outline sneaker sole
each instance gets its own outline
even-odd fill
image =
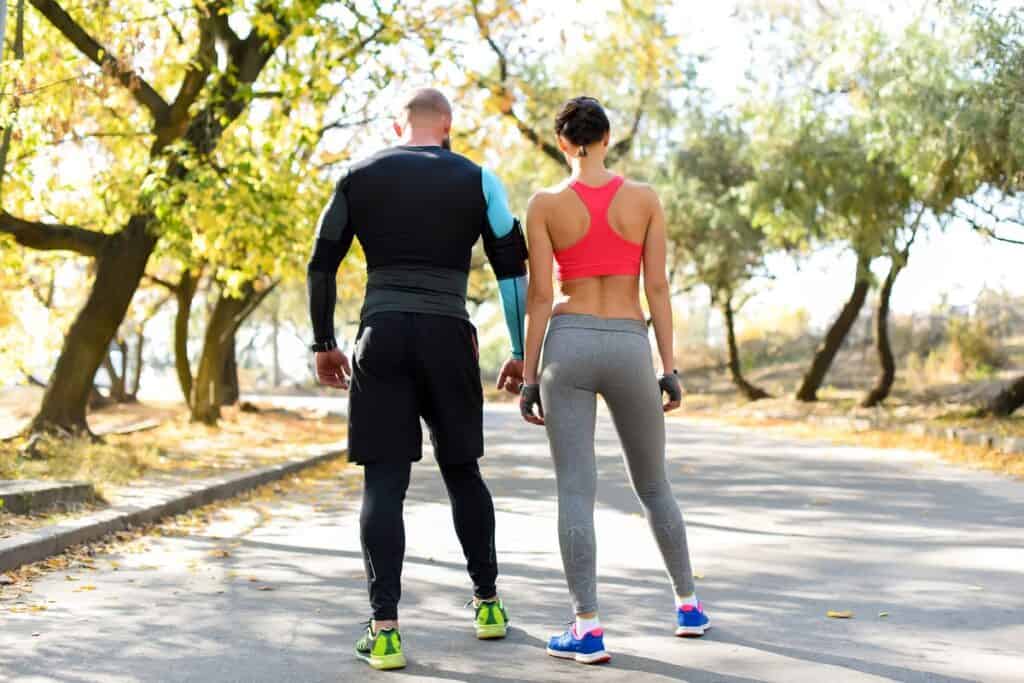
[[[605,663],[611,661],[611,655],[605,651],[601,651],[589,654],[563,652],[547,648],[546,653],[553,657],[561,659],[570,659],[582,664],[588,664],[588,665]]]
[[[498,639],[505,638],[507,634],[507,624],[501,624],[497,625],[476,625],[476,637],[481,640]]]
[[[390,670],[404,668],[407,664],[404,654],[399,654],[380,656],[376,657],[366,655],[356,652],[356,657],[368,663],[370,667],[376,670]]]
[[[678,637],[684,637],[694,638],[703,636],[707,631],[711,629],[711,625],[710,622],[702,626],[692,627],[687,627],[681,626],[676,628],[675,635]]]

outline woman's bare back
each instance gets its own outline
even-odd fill
[[[604,318],[644,319],[644,315],[639,298],[639,278],[631,275],[611,275],[574,279],[561,283],[562,298],[554,307],[553,314],[586,314]],[[543,216],[553,249],[559,251],[571,247],[583,239],[589,230],[591,218],[586,206],[568,181],[538,193],[543,202]],[[653,190],[648,185],[627,179],[617,191],[608,208],[607,217],[611,229],[625,240],[640,245],[644,244],[656,200]]]

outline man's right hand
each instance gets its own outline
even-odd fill
[[[502,365],[496,385],[499,390],[503,389],[513,395],[518,395],[523,384],[524,370],[524,361],[511,358]]]
[[[315,361],[316,377],[319,384],[345,390],[349,388],[349,379],[352,373],[348,358],[338,349],[336,348],[328,351],[315,353]]]

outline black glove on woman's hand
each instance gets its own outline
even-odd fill
[[[526,421],[533,424],[544,425],[544,413],[541,403],[540,388],[539,384],[523,384],[520,394],[520,406],[521,414]],[[536,406],[536,414],[534,409]]]
[[[673,410],[680,407],[683,392],[678,373],[675,369],[672,373],[664,374],[659,378],[659,386],[662,392],[668,395],[668,402],[664,404],[663,408],[665,412]]]

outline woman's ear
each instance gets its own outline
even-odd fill
[[[557,135],[556,138],[559,149],[564,153],[568,154],[569,150],[569,146],[567,142],[561,135]]]
[[[602,143],[603,143],[603,146],[607,148],[609,146],[610,138],[610,131],[605,133]]]

